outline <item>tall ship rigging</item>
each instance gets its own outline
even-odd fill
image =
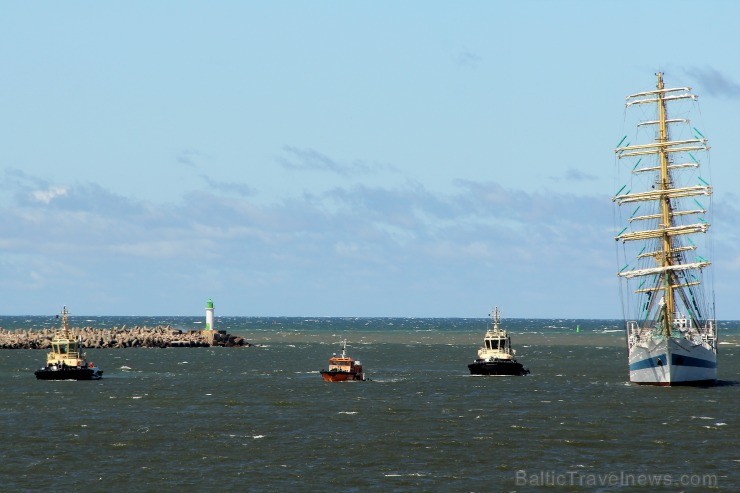
[[[666,88],[660,71],[655,89],[626,97],[625,124],[635,119],[634,141],[625,135],[615,149],[617,174],[621,187],[612,199],[616,204],[618,226],[621,230],[617,235],[620,282],[626,328],[630,381],[639,384],[664,385],[699,385],[715,383],[717,376],[717,333],[711,268],[709,235],[712,189],[708,173],[709,148],[707,139],[691,122],[690,118],[696,111],[696,96],[689,87]]]

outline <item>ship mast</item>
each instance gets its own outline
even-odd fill
[[[707,139],[694,128],[695,138],[670,140],[669,127],[676,124],[690,125],[689,119],[669,119],[667,105],[679,100],[696,99],[689,87],[664,88],[663,73],[657,72],[657,89],[627,96],[626,108],[636,105],[657,105],[657,119],[639,122],[637,126],[654,126],[655,132],[652,142],[641,144],[622,144],[628,136],[622,139],[615,150],[618,160],[625,159],[634,163],[630,174],[655,173],[652,190],[633,192],[626,183],[612,199],[619,205],[638,204],[627,220],[627,226],[614,237],[617,241],[643,243],[643,249],[636,253],[636,261],[653,258],[652,266],[624,266],[617,274],[624,279],[645,278],[633,292],[637,294],[647,293],[647,299],[641,303],[644,328],[654,327],[667,337],[671,335],[673,320],[677,315],[680,303],[697,324],[701,317],[700,310],[689,289],[702,283],[690,272],[707,268],[711,262],[698,255],[686,256],[697,248],[687,235],[706,233],[710,225],[700,217],[694,222],[690,218],[700,216],[707,212],[695,197],[712,195],[712,187],[698,176],[700,185],[676,186],[672,177],[673,170],[698,169],[699,163],[691,152],[708,151]],[[653,212],[637,214],[644,203],[655,205]],[[700,208],[686,207],[685,199],[692,199]],[[656,160],[652,163],[640,165],[643,159],[652,157]],[[678,162],[673,163],[672,155],[678,156]],[[646,250],[652,244],[655,248]],[[688,154],[689,160],[683,158]]]
[[[70,313],[66,310],[66,306],[67,305],[63,306],[62,317],[62,326],[60,331],[63,337],[68,338],[69,336],[68,317],[68,313]]]
[[[669,338],[674,312],[674,294],[671,282],[671,271],[669,267],[670,263],[671,241],[666,228],[671,227],[671,213],[670,198],[667,192],[671,186],[668,169],[669,161],[665,145],[660,145],[659,159],[660,163],[660,189],[663,193],[660,206],[663,226],[663,232],[661,241],[662,250],[657,258],[660,267],[665,269],[663,280],[664,291],[663,322],[663,334]],[[666,109],[664,87],[662,72],[657,72],[657,79],[659,120],[658,121],[658,143],[663,144],[668,142],[668,136],[666,120]]]

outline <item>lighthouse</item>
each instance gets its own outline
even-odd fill
[[[206,305],[206,317],[205,330],[214,330],[214,307],[212,299],[208,298]]]

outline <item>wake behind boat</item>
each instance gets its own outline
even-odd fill
[[[99,380],[104,372],[86,360],[84,354],[80,354],[79,340],[74,339],[69,330],[67,316],[66,305],[62,312],[62,328],[56,332],[51,344],[51,350],[47,356],[46,366],[34,372],[36,378],[42,380]]]
[[[624,228],[616,235],[621,268],[618,274],[626,288],[622,290],[627,336],[630,381],[639,384],[664,385],[694,385],[715,383],[717,376],[717,332],[709,267],[709,245],[706,234],[711,222],[706,202],[710,202],[713,187],[699,174],[702,159],[708,159],[708,141],[687,118],[693,109],[680,106],[694,103],[697,98],[688,87],[664,88],[663,73],[657,73],[657,89],[627,96],[627,110],[639,110],[635,144],[625,143],[626,135],[614,150],[626,183],[612,199],[618,206]]]
[[[320,373],[325,381],[334,382],[356,380],[364,381],[365,379],[361,362],[353,359],[346,354],[346,341],[344,341],[341,355],[334,354],[329,360],[329,370],[322,369]]]
[[[486,332],[484,338],[484,345],[477,351],[477,359],[472,363],[468,365],[471,375],[491,375],[522,376],[530,373],[528,369],[523,368],[522,364],[517,362],[514,358],[515,351],[511,347],[511,341],[507,331],[500,328],[500,312],[496,306],[491,316],[492,316],[492,325]]]

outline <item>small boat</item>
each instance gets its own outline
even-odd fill
[[[514,358],[515,351],[511,347],[511,341],[507,331],[500,328],[500,313],[497,306],[491,315],[492,317],[492,325],[486,332],[484,338],[484,345],[477,351],[477,359],[472,363],[468,365],[471,375],[491,375],[522,376],[530,373],[528,369],[523,368],[522,364],[517,362]]]
[[[80,354],[80,341],[73,338],[69,330],[67,318],[68,313],[65,306],[62,312],[62,326],[55,334],[51,344],[52,349],[47,356],[46,366],[34,372],[38,380],[99,380],[102,376],[103,372],[91,362],[87,362],[84,354]]]
[[[324,380],[330,382],[334,382],[354,380],[364,381],[365,379],[361,362],[358,360],[354,360],[346,354],[346,341],[344,341],[341,355],[334,354],[329,360],[329,370],[322,369],[320,372]]]

